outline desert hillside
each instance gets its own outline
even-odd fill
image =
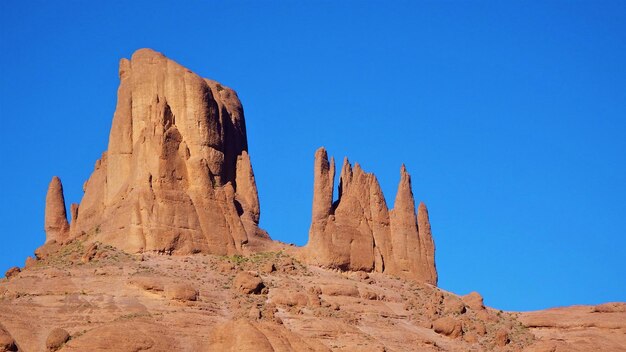
[[[25,269],[0,283],[0,321],[2,325],[0,350],[9,351],[389,351],[624,351],[626,331],[626,304],[614,304],[563,308],[527,313],[504,312],[483,306],[479,293],[458,296],[430,285],[391,277],[382,273],[344,272],[305,264],[292,257],[292,246],[245,256],[129,254],[102,244],[87,245],[83,240],[74,240],[43,260],[30,261]]]

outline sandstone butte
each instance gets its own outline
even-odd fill
[[[0,351],[505,351],[626,351],[626,303],[617,302],[593,306],[578,306],[523,313],[501,311],[485,306],[481,295],[475,292],[461,296],[437,288],[434,243],[426,205],[420,202],[416,210],[410,176],[403,164],[393,208],[389,210],[376,177],[345,159],[339,176],[338,198],[334,198],[335,163],[323,147],[316,151],[314,161],[313,209],[307,246],[300,248],[273,240],[259,227],[260,205],[248,148],[243,108],[234,90],[201,77],[151,49],[140,49],[129,59],[120,60],[118,99],[107,147],[86,184],[81,204],[71,204],[69,222],[60,178],[52,177],[46,198],[45,223],[46,241],[23,268],[11,268],[0,282]]]

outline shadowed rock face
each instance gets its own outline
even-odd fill
[[[130,252],[153,251],[180,254],[201,252],[222,255],[240,253],[243,245],[252,239],[268,236],[258,228],[260,209],[254,176],[247,150],[247,139],[242,105],[234,91],[215,82],[200,77],[161,54],[148,49],[140,49],[130,58],[120,60],[118,99],[110,134],[108,149],[96,163],[95,170],[84,186],[85,193],[80,206],[72,209],[71,237],[90,234],[97,240]]]
[[[401,169],[401,178],[393,210],[389,210],[376,177],[363,171],[357,163],[354,167],[345,159],[341,170],[338,200],[333,204],[334,160],[329,161],[325,148],[319,148],[315,156],[315,168],[313,210],[309,241],[306,252],[307,261],[313,264],[345,270],[357,270],[383,272],[413,280],[437,285],[437,275],[434,259],[434,246],[426,207],[422,202],[416,214],[410,178],[403,165]]]

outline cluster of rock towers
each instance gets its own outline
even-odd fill
[[[46,242],[62,244],[78,237],[86,237],[133,253],[149,251],[172,254],[206,253],[220,255],[241,254],[248,243],[271,241],[266,232],[259,228],[260,208],[254,175],[247,149],[247,138],[242,105],[234,91],[214,81],[202,78],[161,54],[149,49],[139,49],[131,58],[120,61],[118,99],[109,139],[108,149],[96,163],[94,171],[84,186],[84,195],[80,204],[71,204],[71,223],[67,219],[61,180],[55,176],[51,181],[46,199],[45,222]],[[437,277],[434,259],[434,248],[426,206],[421,202],[416,213],[410,178],[403,165],[394,209],[388,209],[376,177],[363,171],[357,163],[353,168],[346,159],[341,170],[338,200],[333,201],[335,167],[334,160],[329,161],[325,150],[321,147],[315,154],[314,200],[309,242],[302,252],[306,261],[312,264],[344,270],[376,271],[436,285]]]
[[[434,257],[434,249],[427,209],[423,202],[419,204],[417,215],[409,176],[404,165],[401,168],[401,177],[393,209],[389,210],[377,179],[374,175],[363,171],[357,162],[353,168],[346,157],[341,170],[338,199],[333,202],[333,195],[335,172],[334,158],[329,161],[325,148],[319,148],[315,155],[315,167],[313,207],[309,241],[307,245],[309,262],[319,265],[347,270],[375,271],[415,280],[427,282],[436,285],[437,279]]]

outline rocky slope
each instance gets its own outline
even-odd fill
[[[393,277],[386,274],[334,270],[304,264],[293,258],[293,246],[245,256],[129,254],[104,244],[91,244],[86,240],[73,240],[45,259],[30,263],[25,269],[0,282],[0,351],[162,351],[515,351],[623,351],[626,344],[626,304],[563,308],[529,313],[504,312],[486,307],[477,293],[461,297],[431,285]],[[59,329],[67,333],[67,337],[55,341]]]
[[[0,283],[0,351],[507,351],[580,351],[592,348],[608,351],[623,351],[626,344],[626,304],[620,303],[523,313],[504,312],[485,307],[479,293],[461,296],[436,288],[435,248],[426,206],[422,203],[416,208],[409,174],[403,165],[393,209],[389,209],[375,176],[344,160],[340,176],[338,199],[333,196],[335,165],[322,147],[316,152],[314,163],[314,197],[309,242],[303,249],[274,241],[259,226],[260,206],[247,144],[243,109],[234,90],[200,77],[155,51],[142,49],[120,63],[120,87],[108,147],[84,187],[85,194],[80,204],[71,204],[68,222],[61,179],[53,177],[46,198],[45,223],[46,241],[22,267],[10,269]]]

